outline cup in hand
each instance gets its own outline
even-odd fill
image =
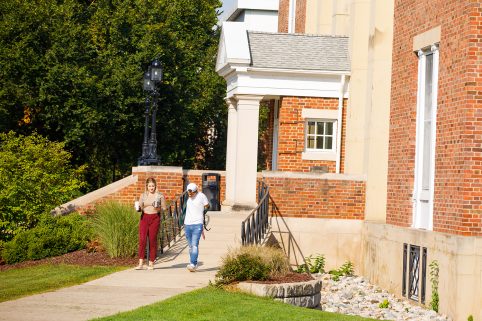
[[[135,206],[135,210],[139,212],[140,210],[140,206],[139,201],[135,201],[134,208]]]

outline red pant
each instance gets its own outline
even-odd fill
[[[160,223],[160,219],[159,215],[155,214],[143,214],[139,226],[139,259],[144,259],[145,252],[146,248],[147,236],[149,237],[149,260],[154,261],[156,257],[157,253],[157,236],[159,228]]]

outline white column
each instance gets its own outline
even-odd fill
[[[231,206],[234,204],[235,194],[235,179],[236,157],[236,148],[237,118],[236,101],[231,98],[227,98],[226,100],[228,108],[228,120],[227,137],[226,160],[226,183],[225,200],[223,201],[223,205]]]
[[[234,172],[234,201],[233,206],[243,208],[254,208],[256,204],[257,155],[258,153],[258,135],[259,113],[259,106],[262,96],[246,95],[236,95],[237,105],[237,123],[235,136],[236,140],[234,147],[235,151],[234,153],[236,158]]]

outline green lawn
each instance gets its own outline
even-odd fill
[[[104,276],[111,273],[125,269],[121,267],[96,266],[92,267],[69,265],[62,264],[58,265],[45,264],[26,268],[11,269],[6,271],[0,272],[0,302],[6,301],[29,295],[53,290],[64,287],[78,284]]]
[[[182,294],[154,304],[139,308],[135,310],[95,320],[124,320],[139,321],[143,320],[156,321],[223,321],[227,320],[240,321],[332,321],[362,321],[375,320],[360,317],[343,315],[296,307],[268,299],[240,293],[229,292],[213,287],[207,287],[202,289]]]

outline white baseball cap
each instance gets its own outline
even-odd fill
[[[186,190],[190,190],[194,192],[197,191],[197,185],[194,183],[189,183],[187,186]]]

